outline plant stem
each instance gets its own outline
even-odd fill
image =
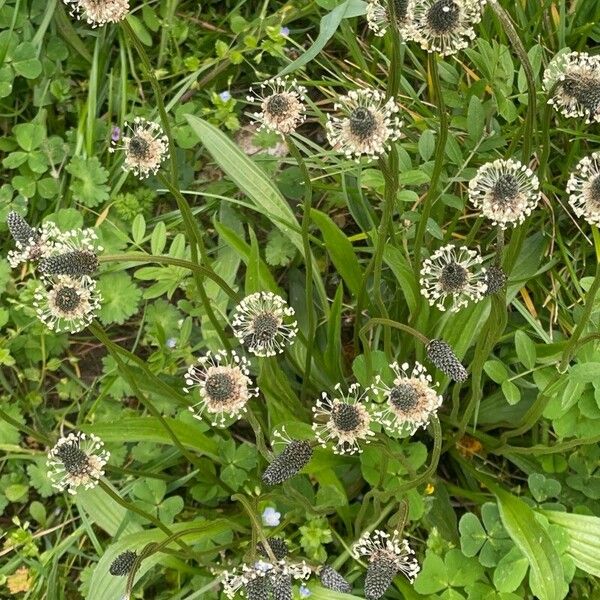
[[[104,480],[99,480],[99,485],[102,490],[108,494],[111,498],[128,511],[133,512],[150,522],[163,531],[167,536],[173,536],[174,534],[171,530],[158,519],[122,497],[109,485]],[[190,549],[188,545],[178,540],[177,542],[183,550],[190,552]]]
[[[226,281],[210,269],[186,260],[167,256],[162,256],[140,253],[128,253],[124,254],[99,256],[97,260],[101,263],[118,262],[153,263],[164,264],[176,266],[188,269],[191,271],[204,275],[215,282],[234,302],[239,302],[241,298],[227,283]]]
[[[145,49],[132,28],[129,22],[126,18],[121,23],[127,35],[132,42],[140,58],[153,91],[163,129],[168,140],[169,152],[170,180],[161,173],[158,174],[158,178],[175,197],[179,209],[181,213],[191,251],[191,259],[194,264],[199,265],[198,252],[199,249],[206,267],[210,269],[204,249],[201,233],[188,203],[177,187],[177,183],[179,179],[177,164],[176,150],[161,89]],[[222,327],[215,315],[205,290],[202,278],[198,272],[194,272],[194,279],[205,311],[212,325],[226,350],[230,352],[231,346]]]
[[[125,378],[133,390],[137,398],[141,401],[151,414],[159,421],[183,456],[192,464],[201,469],[201,464],[195,456],[187,450],[179,440],[160,412],[154,406],[147,396],[141,391],[129,369],[121,359],[118,345],[114,344],[108,337],[105,331],[101,328],[99,324],[92,324],[90,329],[100,342],[106,347],[117,363]]]
[[[301,397],[304,401],[307,397],[312,365],[312,355],[316,325],[316,317],[313,296],[312,254],[310,244],[309,231],[312,203],[312,184],[309,171],[301,154],[290,135],[285,137],[289,150],[296,161],[302,174],[304,185],[304,197],[302,223],[302,236],[305,259],[305,300],[307,313],[306,356],[302,384]]]
[[[448,117],[441,87],[436,54],[432,53],[428,55],[429,70],[431,75],[432,91],[435,101],[439,118],[439,130],[434,159],[434,165],[429,187],[427,192],[415,235],[414,256],[413,262],[415,273],[419,270],[421,259],[422,247],[427,225],[434,199],[436,194],[444,163],[445,151],[448,134]]]
[[[534,72],[526,50],[513,24],[509,14],[505,10],[496,0],[490,0],[489,4],[500,20],[524,71],[528,90],[528,105],[525,130],[524,128],[522,155],[524,165],[528,164],[531,157],[531,149],[535,134],[536,110],[536,89]]]
[[[593,308],[595,299],[600,286],[600,261],[596,266],[596,270],[593,282],[586,295],[586,301],[584,311],[563,352],[561,361],[558,368],[561,373],[565,372],[572,356],[573,350],[582,334],[590,318]]]

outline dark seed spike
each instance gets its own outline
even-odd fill
[[[288,574],[276,574],[271,577],[272,593],[272,600],[292,600],[292,577]]]
[[[378,600],[383,597],[385,593],[390,586],[398,571],[397,566],[392,559],[384,557],[375,557],[369,565],[367,571],[364,588],[366,600]]]
[[[341,402],[334,404],[331,414],[333,421],[340,430],[346,432],[350,432],[355,430],[361,425],[361,415],[356,406],[355,406]]]
[[[459,21],[460,9],[457,3],[453,0],[437,0],[427,12],[426,19],[429,26],[437,35],[441,35],[446,34],[455,29]]]
[[[270,594],[270,582],[266,576],[258,576],[245,584],[244,589],[248,600],[269,600]]]
[[[429,342],[426,348],[427,355],[430,361],[439,369],[455,381],[460,382],[465,381],[468,376],[466,369],[460,362],[456,356],[451,346],[442,340],[434,339]]]
[[[487,289],[485,293],[486,296],[490,296],[502,290],[505,286],[507,282],[507,275],[500,266],[494,265],[489,267],[485,274],[485,282],[487,285]]]
[[[137,557],[137,553],[133,551],[127,550],[116,557],[109,567],[109,573],[114,576],[123,576],[128,575],[132,568]]]
[[[275,537],[268,537],[267,541],[273,554],[277,560],[282,560],[288,555],[289,551],[287,542],[284,539]],[[257,550],[263,557],[268,558],[268,554],[261,541],[257,546]]]
[[[344,577],[333,568],[330,566],[326,565],[320,570],[319,576],[322,586],[333,591],[351,594],[352,588],[350,583],[346,581]]]
[[[40,272],[49,275],[66,275],[74,278],[78,278],[94,274],[99,265],[97,256],[93,252],[75,250],[58,255],[40,259],[39,268]]]
[[[67,472],[72,475],[81,475],[87,472],[89,465],[89,459],[87,455],[79,446],[76,441],[68,441],[60,445],[56,450],[56,454],[63,464],[64,467]]]
[[[11,210],[7,217],[7,225],[11,235],[15,241],[22,245],[26,245],[32,240],[37,240],[39,237],[38,233],[17,213]]]
[[[293,440],[284,450],[283,452],[274,459],[264,472],[261,479],[268,485],[276,485],[288,480],[297,474],[310,460],[313,453],[313,449],[307,441]]]

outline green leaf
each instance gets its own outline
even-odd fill
[[[576,566],[589,574],[600,577],[600,517],[555,511],[543,510],[542,514],[551,522],[564,528],[569,538],[567,553],[573,560]]]
[[[48,470],[45,463],[46,463],[45,459],[38,459],[35,463],[28,466],[27,471],[30,483],[43,498],[51,497],[55,492],[48,477]]]
[[[42,143],[46,135],[45,127],[39,123],[23,123],[14,125],[13,132],[20,147],[27,152],[37,149]]]
[[[126,320],[137,312],[142,293],[127,273],[123,272],[103,274],[99,279],[98,284],[98,290],[102,296],[102,301],[98,316],[102,323],[106,325],[112,323],[123,324]]]
[[[467,128],[470,138],[474,141],[478,141],[482,136],[485,123],[485,115],[481,101],[475,94],[470,98],[467,115]]]
[[[65,169],[73,176],[70,187],[74,199],[89,207],[94,207],[108,200],[109,196],[109,187],[106,185],[109,175],[108,171],[101,165],[98,157],[85,158],[75,155]]]
[[[81,426],[82,431],[98,435],[103,441],[122,443],[124,439],[130,442],[149,442],[157,444],[174,445],[174,441],[158,419],[154,417],[132,417],[113,422]],[[165,418],[165,421],[183,446],[193,449],[217,462],[221,463],[219,456],[216,442],[204,434],[200,424],[195,421],[191,423],[187,423],[171,418]]]
[[[530,491],[537,502],[543,502],[549,498],[559,498],[562,486],[558,480],[547,478],[542,474],[538,473],[534,473],[528,476],[528,483]]]
[[[325,214],[315,209],[311,209],[310,213],[312,219],[319,228],[322,234],[327,251],[336,269],[354,296],[358,296],[362,283],[362,272],[352,246],[347,237],[331,219]]]
[[[501,388],[503,393],[508,403],[511,405],[517,404],[521,399],[521,394],[519,389],[514,383],[507,379],[501,383]]]
[[[434,131],[427,129],[421,135],[419,139],[418,145],[418,149],[421,156],[424,161],[428,161],[431,157],[435,149],[435,135]]]
[[[527,559],[516,546],[505,555],[499,562],[493,574],[493,582],[499,592],[512,592],[517,589],[525,577],[529,564]]]
[[[571,381],[579,383],[591,383],[600,380],[600,362],[587,362],[576,364],[570,367],[568,374]]]
[[[30,42],[23,42],[16,47],[11,56],[12,65],[16,73],[28,79],[35,79],[42,73],[42,65],[37,56],[37,52],[35,46]]]
[[[441,591],[448,587],[448,576],[445,563],[441,557],[431,551],[427,551],[426,556],[423,562],[421,570],[414,583],[414,590],[421,594],[432,594]]]
[[[125,591],[126,578],[112,576],[109,572],[110,565],[118,555],[127,550],[140,552],[148,543],[164,541],[165,533],[156,529],[151,529],[145,531],[129,532],[107,548],[95,568],[90,584],[86,600],[112,600],[122,597]],[[208,521],[197,521],[173,524],[170,528],[175,533],[187,530],[198,529],[185,534],[180,539],[189,544],[201,544],[204,549],[208,549],[214,546],[213,540],[228,541],[222,537],[231,538],[231,530],[240,530],[234,522],[224,519],[215,519]],[[143,561],[134,581],[137,582],[149,570],[155,565],[168,559],[166,554],[158,552]],[[174,542],[171,548],[177,548]]]
[[[567,591],[567,587],[564,581],[564,570],[559,556],[548,533],[536,519],[532,510],[526,503],[492,483],[486,484],[497,497],[502,522],[506,530],[516,545],[525,556],[530,564],[531,568],[529,581],[533,593],[542,600],[563,600]]]
[[[529,336],[522,330],[518,330],[515,334],[515,344],[517,356],[522,364],[528,369],[533,369],[536,362],[536,350],[535,345]]]
[[[252,200],[258,212],[266,216],[299,251],[304,257],[304,248],[299,226],[290,207],[278,189],[264,171],[237,147],[235,143],[216,127],[204,120],[186,113],[185,117],[194,131],[213,158],[221,168],[239,188],[243,192]],[[315,286],[321,298],[327,298],[316,261],[313,261],[313,271]]]
[[[476,515],[472,513],[465,513],[461,518],[459,523],[460,541],[461,549],[464,555],[468,557],[475,557],[487,539],[487,535],[481,523]]]
[[[146,222],[143,214],[137,214],[132,223],[132,236],[133,240],[136,244],[140,244],[143,240],[146,230]]]
[[[314,43],[305,52],[279,72],[278,77],[281,77],[294,71],[302,67],[319,55],[327,43],[335,33],[343,19],[364,15],[366,13],[367,3],[361,0],[346,0],[321,19],[319,33]]]
[[[485,362],[484,366],[484,370],[489,377],[496,383],[501,384],[509,377],[509,373],[507,369],[504,364],[497,360],[490,360]]]

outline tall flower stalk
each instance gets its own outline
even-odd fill
[[[159,84],[147,54],[143,45],[135,33],[127,19],[120,24],[135,48],[139,56],[154,93],[161,122],[168,143],[169,151],[170,179],[159,173],[158,178],[174,196],[182,216],[184,226],[191,250],[191,259],[194,264],[200,264],[199,255],[206,267],[210,268],[203,242],[202,235],[189,204],[179,189],[177,184],[179,177],[178,173],[176,151],[168,116]],[[194,273],[193,277],[206,314],[225,348],[230,351],[231,346],[222,326],[216,316],[206,292],[203,279],[198,273]]]

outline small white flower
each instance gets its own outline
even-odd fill
[[[208,352],[203,356],[199,357],[196,364],[189,367],[185,376],[186,386],[183,390],[187,393],[194,388],[198,389],[201,401],[189,408],[195,418],[200,419],[205,411],[209,414],[214,426],[224,426],[228,419],[238,419],[246,412],[249,399],[258,395],[259,389],[252,386],[252,381],[249,375],[249,361],[245,358],[232,351],[230,356],[226,351],[222,350],[215,353]]]
[[[283,559],[274,564],[264,561],[259,561],[252,565],[244,564],[233,570],[223,572],[221,576],[223,587],[223,592],[227,598],[232,599],[239,593],[250,600],[269,597],[269,590],[276,590],[280,587],[290,588],[292,579],[305,580],[310,576],[311,570],[305,562],[295,563]]]
[[[595,153],[582,159],[577,165],[571,174],[566,188],[569,195],[569,202],[577,217],[585,219],[592,226],[600,227],[600,153]]]
[[[102,300],[101,296],[96,290],[96,282],[90,278],[76,279],[66,276],[58,276],[53,279],[49,288],[39,285],[35,293],[33,303],[38,317],[49,329],[58,333],[63,332],[78,333],[90,324],[100,306]]]
[[[399,107],[393,98],[386,99],[383,93],[375,89],[350,90],[347,95],[339,97],[338,101],[334,105],[334,110],[339,112],[340,116],[328,114],[326,128],[328,140],[333,149],[344,154],[349,158],[353,157],[358,161],[363,155],[373,159],[384,153],[390,146],[391,142],[397,140],[401,135],[402,122],[395,114],[399,111]]]
[[[7,223],[9,231],[15,242],[15,249],[8,252],[7,258],[11,267],[15,268],[22,263],[30,260],[34,261],[39,260],[47,255],[52,247],[54,241],[60,234],[58,227],[52,222],[44,222],[40,228],[32,228],[18,213],[11,211],[7,217]]]
[[[553,105],[566,118],[582,118],[586,124],[593,122],[600,122],[600,56],[596,55],[592,56],[584,52],[572,52],[558,55],[549,65],[544,74],[544,88],[548,93],[553,92],[547,104]]]
[[[280,525],[281,513],[277,511],[272,507],[266,507],[262,514],[263,525],[270,527],[275,527]]]
[[[366,9],[366,16],[368,27],[373,31],[376,36],[381,37],[386,33],[391,21],[390,13],[387,7],[387,0],[369,0]],[[395,15],[398,29],[404,35],[405,29],[409,22],[409,15],[408,11],[409,5],[409,0],[395,0]]]
[[[469,42],[476,37],[473,26],[481,21],[483,8],[487,0],[410,0],[407,11],[410,21],[407,31],[407,37],[416,41],[428,52],[437,52],[444,56],[449,56],[468,46]]]
[[[420,273],[421,294],[428,300],[430,305],[436,305],[441,312],[446,310],[446,301],[449,300],[450,310],[455,312],[468,305],[469,301],[478,302],[483,298],[487,288],[485,281],[486,269],[481,266],[484,259],[475,251],[464,247],[458,248],[450,244],[439,249],[428,259],[424,260]]]
[[[499,159],[485,164],[479,168],[476,175],[469,183],[469,197],[474,206],[481,211],[484,216],[503,229],[510,225],[515,226],[523,222],[536,207],[540,199],[539,180],[530,168],[516,160],[511,159],[505,160]]]
[[[352,549],[357,558],[364,556],[368,558],[368,566],[365,584],[365,594],[367,598],[381,598],[391,584],[397,573],[403,573],[412,584],[421,569],[407,540],[399,538],[399,532],[395,530],[391,536],[382,530],[376,530],[372,533],[365,532]]]
[[[411,371],[408,363],[399,364],[395,362],[389,366],[394,373],[395,377],[391,386],[385,384],[378,375],[373,386],[375,392],[385,398],[385,404],[374,412],[378,421],[392,432],[399,434],[414,434],[420,427],[425,428],[442,403],[442,396],[437,393],[433,387],[432,378],[422,364],[416,361]]]
[[[298,332],[297,323],[293,318],[295,311],[279,296],[270,292],[257,292],[246,297],[237,305],[232,318],[232,328],[235,336],[249,351],[257,356],[269,357],[283,352],[286,346],[292,344]]]
[[[70,8],[71,15],[76,15],[78,19],[84,18],[93,27],[102,26],[108,23],[115,23],[123,20],[129,11],[129,0],[63,0],[66,5]]]
[[[147,178],[151,174],[156,174],[162,163],[169,155],[168,139],[159,124],[136,116],[131,127],[125,122],[124,129],[129,128],[131,133],[122,137],[122,145],[118,146],[114,140],[109,151],[123,150],[125,156],[122,167],[125,172],[131,171],[137,177],[141,179]]]
[[[331,398],[324,392],[313,408],[314,418],[313,428],[317,441],[325,448],[329,442],[334,442],[333,450],[335,454],[353,454],[361,451],[360,442],[369,443],[374,433],[370,428],[371,417],[364,403],[366,392],[361,391],[360,384],[352,384],[345,395],[341,390],[341,384],[336,384],[335,389],[335,396]]]
[[[82,486],[86,489],[90,489],[96,486],[99,480],[104,474],[104,467],[111,453],[104,449],[104,443],[96,436],[77,432],[60,439],[54,447],[49,452],[47,465],[50,470],[48,476],[53,486],[62,491],[66,490],[72,495],[76,494],[77,488]]]
[[[259,104],[261,110],[252,114],[253,119],[260,125],[259,130],[265,129],[285,135],[289,134],[296,130],[305,120],[305,107],[304,102],[307,89],[298,84],[296,80],[290,80],[286,78],[277,77],[260,84],[258,89],[250,88],[247,98],[248,102]]]

